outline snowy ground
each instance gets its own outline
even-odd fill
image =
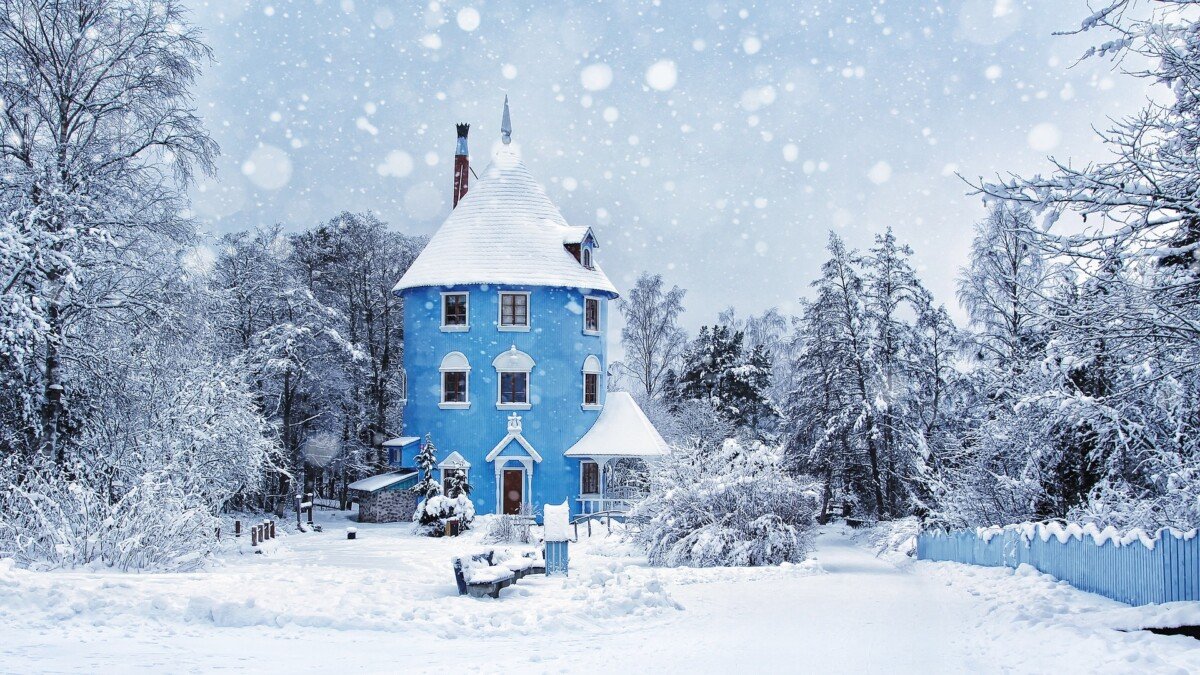
[[[207,571],[190,574],[29,573],[0,562],[0,672],[174,672],[324,670],[331,672],[517,671],[526,672],[727,672],[739,669],[774,672],[1200,672],[1200,640],[1113,630],[1142,623],[1148,613],[1078,591],[1036,573],[937,563],[891,563],[853,541],[841,527],[827,527],[819,538],[816,562],[770,569],[652,570],[614,538],[597,536],[573,548],[571,579],[526,578],[494,600],[457,597],[449,561],[453,554],[481,549],[478,532],[454,540],[413,537],[407,525],[359,526],[359,540],[345,540],[345,515],[328,515],[325,533],[293,534],[270,543],[265,555],[233,555]],[[1190,604],[1167,610],[1197,613]]]

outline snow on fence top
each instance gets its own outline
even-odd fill
[[[458,204],[393,290],[398,291],[419,287],[479,284],[496,284],[580,288],[618,294],[614,286],[597,264],[590,269],[581,264],[564,246],[564,242],[578,240],[587,229],[569,225],[525,166],[512,145],[501,147],[479,181]]]
[[[1187,540],[1194,538],[1197,533],[1196,529],[1182,531],[1172,528],[1163,528],[1151,535],[1140,528],[1134,528],[1123,533],[1114,527],[1109,526],[1102,529],[1093,524],[1064,523],[1052,522],[1027,522],[1000,527],[996,526],[976,528],[975,533],[978,538],[986,543],[996,536],[1008,532],[1013,532],[1019,535],[1026,541],[1031,541],[1035,536],[1046,542],[1053,536],[1060,543],[1065,543],[1072,538],[1082,539],[1086,536],[1091,538],[1098,547],[1110,542],[1119,547],[1139,542],[1148,549],[1153,550],[1164,532],[1168,533],[1177,538]]]

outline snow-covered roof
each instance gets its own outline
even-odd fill
[[[349,485],[347,489],[365,492],[374,492],[385,488],[408,479],[417,475],[417,472],[409,470],[402,470],[377,475],[359,480]]]
[[[383,447],[403,447],[412,443],[419,441],[419,437],[404,436],[388,440],[383,443]]]
[[[563,454],[568,457],[624,456],[650,458],[663,456],[670,453],[668,445],[645,415],[631,395],[625,392],[609,392],[603,408],[594,424],[579,441]]]
[[[513,145],[501,145],[492,162],[455,208],[393,290],[398,291],[419,287],[446,286],[487,283],[520,286],[550,286],[588,289],[618,294],[614,286],[597,264],[591,269],[584,266],[564,247],[564,243],[580,242],[588,229],[569,225],[525,166]]]

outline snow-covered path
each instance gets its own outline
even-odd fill
[[[819,538],[815,564],[754,569],[649,569],[614,540],[599,537],[575,547],[571,580],[525,578],[496,601],[456,597],[448,570],[449,556],[481,546],[475,539],[435,540],[411,536],[405,527],[363,526],[355,543],[332,532],[287,537],[267,556],[238,556],[209,572],[181,575],[128,575],[83,572],[36,574],[0,567],[0,672],[175,672],[324,670],[341,672],[512,671],[533,672],[811,672],[1055,672],[1200,672],[1200,641],[1111,629],[1135,611],[1031,573],[956,565],[902,562],[899,568],[852,541],[844,529],[829,526]]]

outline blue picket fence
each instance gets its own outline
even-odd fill
[[[1065,534],[1061,526],[1052,532],[1044,526],[1038,526],[1037,532],[1031,535],[1029,529],[1005,528],[998,532],[955,531],[949,532],[936,530],[922,531],[917,539],[917,557],[922,560],[957,562],[985,566],[1002,566],[1015,567],[1026,564],[1079,588],[1133,605],[1200,599],[1200,537],[1164,530],[1147,542],[1132,536],[1132,542],[1101,536],[1102,544],[1089,534]]]

